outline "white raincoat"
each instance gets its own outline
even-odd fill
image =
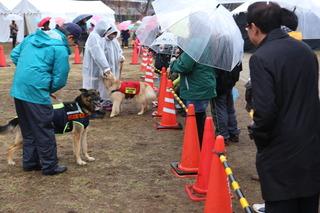
[[[104,51],[106,57],[108,62],[109,62],[110,68],[116,79],[119,79],[120,77],[120,62],[124,60],[123,53],[117,38],[115,38],[112,40],[111,40],[106,36],[108,36],[116,31],[118,36],[119,34],[119,33],[116,28],[112,23],[111,27],[112,28],[108,30],[105,36]]]
[[[106,34],[108,29],[111,29],[111,24],[109,24],[104,21],[99,21],[96,25],[94,30],[90,34],[86,42],[85,47],[86,50],[84,55],[83,64],[83,88],[88,89],[97,89],[100,93],[101,99],[108,100],[106,89],[103,83],[103,71],[111,69],[110,65],[105,55],[104,49],[105,43],[104,45],[106,39],[104,37]]]

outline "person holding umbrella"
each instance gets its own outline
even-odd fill
[[[80,15],[73,20],[72,22],[78,25],[79,25],[82,30],[82,32],[78,44],[79,42],[79,50],[81,54],[82,50],[84,55],[85,48],[85,44],[88,38],[89,34],[86,22],[93,16],[88,14],[82,14],[84,15]]]
[[[52,30],[49,34],[40,29],[28,36],[17,46],[11,51],[11,58],[16,67],[10,94],[14,98],[15,106],[23,139],[23,171],[42,170],[42,175],[54,175],[62,173],[66,171],[67,167],[58,165],[57,150],[54,129],[52,122],[54,114],[50,97],[50,94],[55,93],[66,85],[69,71],[69,55],[71,52],[68,45],[73,45],[74,41],[79,38],[81,31],[80,27],[72,23],[68,23],[61,28]]]
[[[254,140],[257,148],[256,165],[260,180],[262,196],[265,201],[265,212],[270,213],[288,212],[293,213],[317,213],[319,208],[320,176],[320,106],[318,86],[319,72],[319,64],[316,56],[309,46],[291,37],[281,29],[282,21],[282,9],[278,4],[271,2],[255,2],[248,7],[247,28],[249,38],[254,45],[258,47],[255,53],[251,56],[249,64],[252,87],[253,107],[253,125],[249,126],[250,135]]]

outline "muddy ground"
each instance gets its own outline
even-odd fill
[[[191,179],[179,179],[173,176],[170,171],[170,162],[180,159],[183,131],[159,131],[154,128],[156,121],[149,112],[142,116],[137,116],[137,109],[133,103],[126,102],[120,117],[111,119],[107,117],[100,120],[92,120],[88,137],[90,154],[97,159],[84,166],[78,166],[75,162],[72,150],[72,134],[57,136],[59,163],[68,166],[68,171],[61,175],[50,177],[42,176],[40,172],[23,172],[21,166],[21,151],[16,154],[16,166],[8,166],[6,162],[6,152],[7,144],[13,140],[13,136],[0,136],[0,212],[108,212],[112,213],[127,212],[139,213],[144,212],[164,213],[175,212],[202,212],[205,204],[190,201],[184,190],[184,185],[195,181]],[[231,145],[227,148],[229,161],[244,193],[250,203],[261,202],[259,183],[250,179],[255,172],[255,165],[254,161],[256,149],[253,143],[248,137],[246,127],[250,121],[244,107],[244,84],[241,80],[237,86],[241,95],[236,104],[239,128],[241,128],[240,143]],[[14,68],[7,55],[7,60],[11,66],[7,68],[0,68],[0,123],[3,124],[15,115],[14,104],[9,94]],[[72,65],[67,86],[59,93],[59,97],[66,101],[72,100],[79,94],[78,89],[82,86],[81,65]],[[124,67],[123,79],[139,79],[140,73],[139,66],[129,65],[130,50],[126,50],[126,63]],[[233,199],[234,212],[243,212],[237,200]],[[243,74],[243,80],[248,76],[247,63],[249,55],[245,55],[245,70]],[[178,118],[183,124],[183,117]],[[8,54],[8,49],[6,45],[6,54]],[[72,56],[69,62],[73,62]]]

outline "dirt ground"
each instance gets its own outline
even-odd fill
[[[21,166],[21,152],[18,152],[15,158],[17,166],[8,166],[6,160],[6,149],[13,136],[0,136],[0,212],[66,212],[70,213],[83,212],[108,212],[112,213],[127,212],[139,213],[178,212],[184,213],[189,212],[203,212],[204,204],[190,201],[184,190],[184,185],[195,181],[191,179],[179,179],[173,176],[170,171],[169,163],[180,159],[183,131],[172,130],[164,131],[159,131],[154,128],[156,121],[149,112],[142,116],[137,116],[137,109],[133,103],[126,102],[120,117],[110,119],[107,115],[104,119],[91,121],[88,139],[90,154],[97,159],[84,166],[78,166],[75,162],[72,150],[72,134],[57,136],[59,163],[68,167],[68,171],[61,175],[50,177],[42,176],[40,172],[23,172]],[[240,95],[236,104],[239,128],[241,128],[240,143],[230,145],[227,149],[229,161],[244,193],[251,204],[262,201],[261,199],[259,183],[250,179],[251,175],[255,174],[255,147],[253,143],[248,137],[246,127],[250,121],[244,107],[244,84],[241,80],[237,85]],[[0,123],[3,124],[15,115],[14,105],[9,93],[15,66],[10,62],[10,68],[0,68]],[[72,100],[79,94],[78,90],[82,84],[81,65],[72,65],[67,86],[59,93],[59,97],[66,101]],[[123,79],[138,79],[141,74],[139,66],[129,65],[130,57],[129,50],[126,50],[126,62],[123,73]],[[238,213],[242,211],[237,199],[233,199],[234,212]],[[245,55],[245,64],[247,63],[249,55]],[[9,61],[8,54],[8,49],[6,44],[7,61]],[[244,74],[248,72],[246,64]],[[178,118],[183,124],[183,117]],[[69,62],[73,62],[72,56]]]

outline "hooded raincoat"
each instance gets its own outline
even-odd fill
[[[25,101],[37,104],[51,104],[50,94],[55,92],[66,85],[68,74],[70,69],[68,60],[70,52],[67,40],[64,34],[57,30],[53,30],[45,32],[41,30],[38,30],[34,33],[27,37],[15,48],[11,51],[11,58],[16,67],[16,69],[10,94],[15,98]]]
[[[87,40],[85,47],[86,49],[84,57],[83,66],[83,88],[90,89],[97,89],[100,93],[101,98],[105,100],[109,99],[106,89],[104,85],[102,76],[105,70],[110,70],[115,73],[116,69],[114,59],[116,58],[113,52],[110,44],[116,46],[116,41],[106,40],[105,36],[110,35],[113,28],[111,23],[107,23],[104,21],[99,21],[95,27],[94,31],[91,32]]]
[[[106,34],[105,43],[104,49],[105,55],[109,63],[111,70],[116,78],[119,79],[120,77],[120,63],[123,59],[124,61],[123,53],[119,43],[117,39],[115,38],[111,40],[107,37],[113,33],[117,32],[117,35],[119,35],[119,33],[114,25],[111,25],[111,29],[108,30]]]

